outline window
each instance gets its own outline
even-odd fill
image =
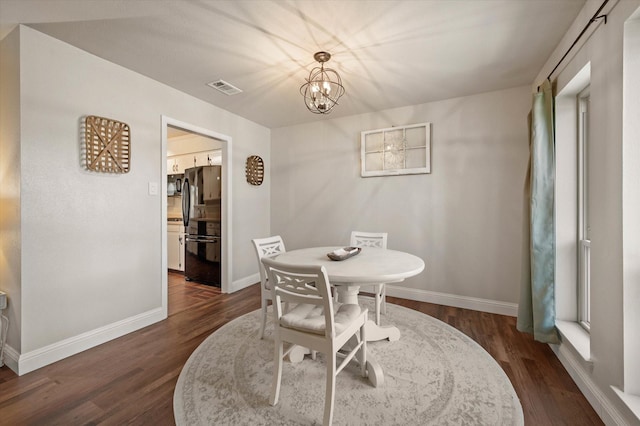
[[[589,119],[590,105],[589,101],[591,66],[588,62],[559,92],[555,99],[556,166],[556,325],[562,336],[563,343],[567,343],[579,353],[585,366],[591,364],[589,280],[590,264],[589,266],[591,223],[588,206],[593,203],[588,194],[593,194],[593,185],[589,188],[589,159],[593,144],[588,141]]]
[[[588,86],[577,95],[578,109],[578,226],[578,296],[578,321],[586,330],[590,330],[590,252],[591,246],[589,212],[589,199],[588,195],[589,183],[589,115],[590,87]]]

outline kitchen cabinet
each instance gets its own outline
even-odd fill
[[[186,165],[185,160],[187,159],[181,158],[184,156],[173,156],[167,158],[167,175],[183,174],[186,167],[184,166]]]
[[[198,160],[198,165],[221,165],[222,163],[222,154],[221,150],[214,150],[210,151],[202,152],[202,159],[203,163],[201,164]]]
[[[184,165],[179,161],[178,157],[180,157],[181,156],[177,155],[172,157],[167,157],[167,174],[170,175],[175,175],[184,173]]]
[[[195,159],[196,166],[215,165],[221,165],[221,150],[213,150],[209,151],[196,152],[193,155]]]
[[[175,157],[168,157],[167,160],[167,175],[171,175],[179,173],[178,170],[177,162]]]
[[[188,168],[194,167],[194,162],[195,156],[192,154],[186,154],[182,155],[178,155],[167,157],[167,175],[184,174],[184,170]]]
[[[180,271],[184,271],[184,236],[182,222],[178,222],[176,223],[169,223],[167,226],[167,263],[169,269]]]
[[[182,155],[176,156],[176,159],[178,164],[178,168],[180,171],[180,173],[184,173],[184,170],[190,168],[195,167],[195,158],[193,154],[186,154]]]
[[[167,157],[167,174],[171,175],[176,174],[183,174],[185,169],[199,166],[210,165],[221,165],[222,161],[222,157],[221,150],[213,150],[209,151],[204,151],[187,154],[176,155]]]
[[[206,167],[202,169],[203,171],[203,186],[204,192],[203,197],[204,201],[219,200],[221,199],[221,167]]]
[[[199,166],[210,165],[209,157],[209,152],[198,152],[194,154],[194,155],[196,166]]]

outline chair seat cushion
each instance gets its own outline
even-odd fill
[[[287,313],[281,317],[280,322],[281,326],[302,331],[321,335],[325,335],[325,318],[322,306],[307,304],[298,304]],[[340,334],[360,315],[362,311],[360,306],[356,304],[341,304],[339,305],[334,305],[334,326],[336,335]]]

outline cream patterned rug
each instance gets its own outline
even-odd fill
[[[445,323],[413,310],[387,303],[387,314],[383,316],[383,324],[392,324],[400,328],[401,338],[396,342],[382,341],[368,343],[368,356],[374,357],[384,370],[384,384],[377,389],[361,376],[354,360],[337,377],[333,425],[524,425],[523,414],[519,400],[507,376],[493,358],[473,340]],[[259,311],[254,311],[228,323],[208,337],[192,354],[180,374],[174,394],[174,412],[177,425],[299,425],[322,424],[323,414],[326,370],[324,360],[320,354],[315,362],[309,356],[296,365],[285,361],[279,403],[276,407],[269,406],[273,367],[273,343],[269,323],[263,340],[258,339]]]

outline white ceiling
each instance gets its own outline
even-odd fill
[[[585,0],[342,0],[338,1],[212,0],[0,0],[0,37],[4,37],[17,23],[24,23],[40,31],[270,128],[439,100],[530,84],[583,6]],[[340,72],[347,93],[328,116],[313,114],[306,109],[299,88],[315,64],[313,54],[321,49],[330,52],[333,59],[326,65]],[[222,79],[242,89],[244,93],[228,96],[209,88],[205,83]]]

